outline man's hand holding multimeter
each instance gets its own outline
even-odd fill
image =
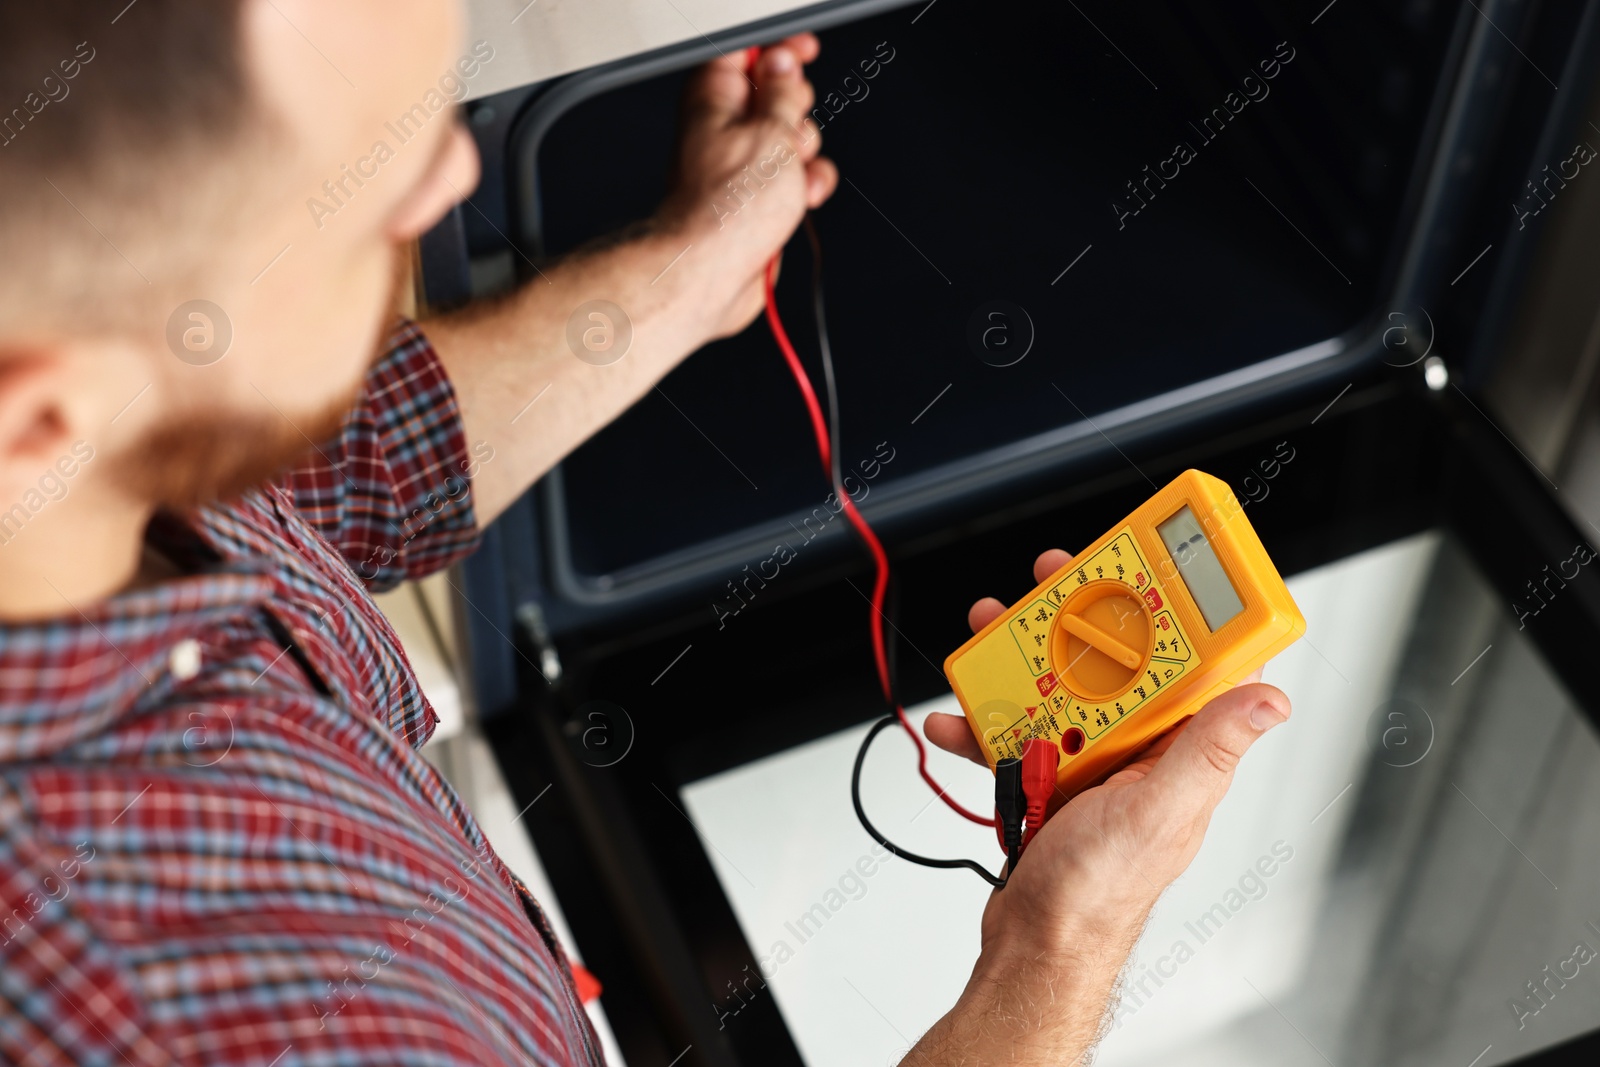
[[[982,920],[982,950],[969,984],[954,1009],[934,1026],[906,1059],[906,1064],[1003,1061],[1011,1065],[1076,1063],[1097,1040],[1113,986],[1160,893],[1188,866],[1202,843],[1213,812],[1230,785],[1237,762],[1259,736],[1290,716],[1290,702],[1282,690],[1258,682],[1259,670],[1208,703],[1102,782],[1073,796],[1042,827],[1004,889],[991,895]],[[989,766],[967,717],[934,713],[925,723],[926,737],[941,748]],[[976,633],[1011,609],[988,597],[973,605],[968,619]],[[1051,549],[1034,564],[1034,579],[1041,584],[1072,561],[1066,552]]]

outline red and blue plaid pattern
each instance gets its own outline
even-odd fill
[[[0,626],[0,1061],[29,1065],[600,1064],[602,1058],[560,949],[527,889],[503,865],[453,791],[417,751],[437,723],[396,638],[367,591],[446,567],[476,545],[468,450],[453,392],[431,347],[413,325],[401,324],[339,437],[286,477],[230,504],[157,520],[148,535],[187,575],[37,624]]]

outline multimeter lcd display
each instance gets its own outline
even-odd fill
[[[1158,525],[1157,529],[1178,569],[1181,578],[1201,612],[1207,626],[1214,633],[1245,609],[1243,604],[1190,508],[1185,506],[1169,519]]]

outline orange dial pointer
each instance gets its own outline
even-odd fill
[[[1138,652],[1080,615],[1063,613],[1058,620],[1061,627],[1127,668],[1138,671],[1143,665],[1144,657]]]

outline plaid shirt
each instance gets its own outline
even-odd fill
[[[157,520],[148,535],[187,575],[40,623],[0,627],[0,1061],[27,1065],[290,1064],[599,1064],[602,1058],[563,954],[529,892],[504,866],[452,789],[417,751],[437,723],[395,636],[367,593],[442,568],[474,548],[477,533],[468,480],[472,466],[453,392],[431,347],[413,325],[401,324],[339,437],[308,465],[227,505]]]

